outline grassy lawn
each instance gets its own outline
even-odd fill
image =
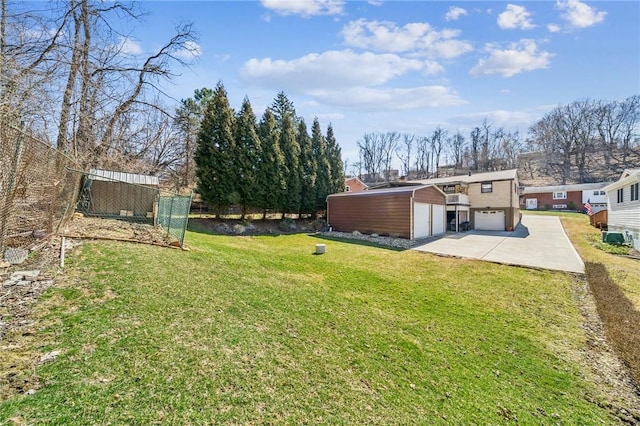
[[[31,345],[41,354],[55,349],[63,352],[57,359],[34,370],[42,386],[34,394],[14,396],[0,402],[0,423],[17,424],[364,424],[617,424],[617,420],[598,404],[598,392],[588,381],[589,373],[578,356],[585,344],[579,313],[571,296],[572,278],[565,274],[438,257],[411,251],[401,252],[299,235],[272,237],[240,237],[214,236],[191,232],[186,236],[191,252],[116,242],[85,243],[67,259],[67,282],[50,291],[38,308],[40,328]],[[316,242],[327,243],[327,254],[312,255]]]
[[[601,231],[589,224],[588,216],[578,213],[527,212],[523,210],[523,214],[546,214],[560,216],[563,225],[570,239],[584,261],[604,264],[613,280],[617,283],[639,312],[640,310],[640,267],[640,261],[613,254],[597,247],[607,245],[601,242]],[[616,247],[610,245],[606,250],[616,251]]]

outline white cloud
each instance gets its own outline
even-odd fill
[[[246,62],[240,72],[241,77],[248,83],[296,94],[303,94],[311,97],[318,102],[338,106],[363,108],[371,110],[382,109],[406,109],[458,105],[465,102],[448,87],[443,85],[425,86],[414,88],[388,88],[382,86],[395,78],[411,72],[421,72],[428,74],[442,72],[442,67],[437,63],[402,57],[394,54],[356,53],[349,50],[342,51],[330,51],[319,54],[310,54],[290,61],[254,58]]]
[[[460,30],[446,29],[438,32],[427,23],[410,23],[400,28],[392,22],[368,21],[362,19],[348,23],[341,32],[347,46],[386,52],[410,52],[431,57],[452,58],[459,56],[472,50],[472,46],[469,42],[456,39],[460,34]]]
[[[525,30],[535,28],[530,19],[532,14],[524,7],[518,5],[508,4],[505,11],[499,14],[497,22],[500,28],[505,29],[518,29]]]
[[[307,17],[318,15],[331,15],[342,14],[344,10],[344,0],[261,0],[261,4],[266,8],[284,16],[291,15],[299,15]]]
[[[554,55],[545,51],[539,51],[537,45],[533,40],[523,39],[516,43],[512,43],[507,49],[501,49],[493,44],[487,44],[485,49],[489,54],[489,56],[480,60],[470,71],[470,75],[485,75],[498,74],[504,77],[510,77],[519,73],[544,68],[548,68],[550,59]]]
[[[120,51],[125,54],[134,55],[139,55],[143,53],[143,50],[139,44],[135,41],[131,39],[123,37],[120,37]]]
[[[406,74],[411,71],[419,71],[429,69],[424,62],[419,60],[403,58],[394,54],[355,53],[349,50],[342,51],[328,51],[321,54],[310,54],[290,61],[266,59],[252,59],[246,62],[241,70],[241,75],[245,80],[279,89],[287,88],[302,92],[306,92],[311,88],[335,89],[356,86],[380,85],[395,77]]]
[[[540,118],[541,114],[539,111],[518,111],[495,110],[472,113],[453,117],[448,120],[450,125],[456,125],[464,129],[471,129],[476,126],[484,120],[496,127],[502,127],[506,130],[511,131],[516,131],[525,132],[531,124]]]
[[[451,6],[445,16],[445,20],[448,21],[454,21],[458,20],[461,16],[466,15],[468,14],[466,10],[460,7],[455,6]]]
[[[384,2],[383,0],[368,0],[368,4],[369,4],[373,6],[382,6]]]
[[[548,24],[547,27],[548,31],[552,33],[556,33],[561,31],[561,27],[559,25],[555,24]]]
[[[175,53],[175,56],[181,59],[188,60],[201,56],[202,52],[202,48],[198,43],[191,41],[186,41],[184,49],[180,50]]]
[[[601,22],[603,21],[607,13],[603,11],[597,11],[596,7],[591,7],[586,4],[581,2],[578,0],[568,0],[564,1],[560,0],[556,3],[556,7],[565,12],[560,16],[567,21],[572,28],[586,28]]]
[[[463,105],[467,102],[459,97],[451,88],[444,86],[423,86],[412,88],[383,88],[355,87],[340,91],[314,91],[310,94],[322,102],[336,106],[376,111],[408,110],[417,109],[447,107]]]

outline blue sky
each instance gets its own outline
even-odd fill
[[[199,35],[191,69],[186,69],[166,91],[176,99],[191,97],[195,88],[212,87],[222,80],[233,107],[238,110],[244,97],[249,97],[258,119],[279,91],[284,91],[308,124],[317,116],[324,130],[331,122],[346,161],[357,162],[357,143],[365,133],[395,131],[427,136],[439,125],[452,132],[459,130],[466,133],[487,118],[492,124],[526,134],[530,125],[555,106],[586,98],[617,101],[640,92],[640,1],[580,1],[576,0],[511,2],[280,0],[255,1],[145,1],[140,4],[149,14],[126,42],[131,50],[143,54],[167,41],[176,23],[192,22]]]

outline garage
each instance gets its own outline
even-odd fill
[[[474,228],[477,230],[505,231],[505,210],[482,210],[480,211],[476,211],[474,217]]]
[[[332,230],[340,232],[352,232],[356,231],[366,234],[374,234],[411,239],[421,238],[445,233],[445,225],[446,195],[437,187],[433,185],[416,185],[389,188],[332,194],[327,197],[327,221]]]

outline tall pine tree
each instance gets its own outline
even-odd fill
[[[284,171],[286,179],[286,190],[283,195],[283,213],[298,213],[300,208],[300,191],[301,191],[299,163],[300,157],[300,151],[293,124],[293,117],[289,114],[285,114],[282,118],[282,125],[280,129],[279,140],[280,146],[284,159]]]
[[[315,188],[314,193],[314,212],[326,209],[326,198],[331,192],[331,175],[330,166],[327,155],[327,150],[326,141],[323,135],[317,116],[313,121],[311,138],[312,142],[312,152],[317,164],[317,171]]]
[[[213,205],[219,215],[231,204],[237,202],[238,194],[236,184],[237,180],[233,168],[233,157],[235,153],[235,141],[233,133],[234,121],[234,113],[229,104],[227,94],[223,84],[219,82],[214,91],[212,98],[206,104],[203,118],[197,140],[198,144],[194,157],[196,165],[196,173],[199,182],[198,191],[204,200]]]
[[[261,189],[261,199],[257,207],[261,207],[265,213],[265,220],[267,210],[282,211],[284,204],[284,194],[286,190],[286,181],[284,173],[285,168],[283,155],[279,145],[279,134],[274,116],[270,109],[266,109],[258,127],[258,132],[262,148],[262,154],[259,166],[258,182]]]
[[[344,167],[341,155],[341,149],[336,140],[331,124],[329,124],[326,137],[327,149],[327,157],[330,167],[330,193],[344,192]]]
[[[248,98],[245,97],[241,109],[236,118],[234,132],[236,152],[234,156],[234,162],[237,179],[237,185],[239,196],[239,200],[242,210],[242,218],[243,220],[249,208],[258,206],[261,197],[260,195],[261,187],[258,182],[258,168],[261,155],[261,145],[256,126],[256,118]]]
[[[304,120],[300,119],[298,123],[297,132],[297,138],[300,149],[300,168],[299,166],[300,176],[301,198],[300,213],[306,214],[313,213],[315,209],[315,189],[317,170],[317,162],[312,150],[311,139],[308,133],[306,124]]]

